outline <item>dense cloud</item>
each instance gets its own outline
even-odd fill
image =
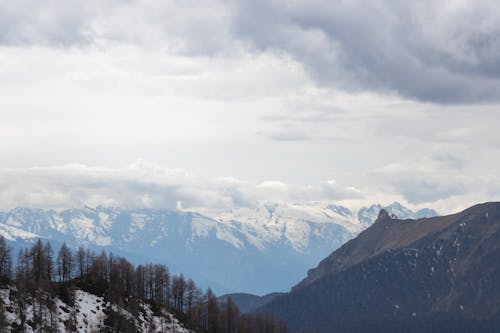
[[[477,201],[499,199],[500,142],[498,138],[500,82],[500,6],[493,1],[462,1],[456,0],[407,2],[385,1],[216,1],[21,0],[0,2],[0,153],[2,161],[0,200],[5,207],[20,205],[45,206],[117,205],[174,208],[181,202],[184,208],[223,208],[250,205],[259,200],[303,201],[316,200],[358,200],[358,204],[398,200],[448,211]],[[139,158],[189,170],[200,177],[142,166],[133,170],[119,167]],[[324,181],[335,177],[342,186]]]
[[[110,0],[104,1],[94,0],[86,1],[72,0],[68,1],[58,0],[26,0],[17,2],[0,2],[0,43],[7,45],[46,45],[55,47],[88,46],[101,46],[113,43],[140,44],[144,46],[185,53],[209,54],[229,48],[230,39],[224,33],[229,23],[229,9],[219,2],[210,0],[198,1],[124,1]]]
[[[250,1],[242,0],[230,3],[213,0],[200,2],[144,1],[27,1],[0,3],[0,42],[9,45],[47,45],[62,46],[110,43],[134,43],[195,56],[238,53],[243,50],[262,52],[268,51],[288,54],[302,64],[320,84],[355,91],[374,91],[388,94],[396,93],[408,98],[441,103],[469,103],[498,101],[500,94],[500,29],[497,24],[500,20],[500,5],[493,0],[465,1],[458,0],[405,2],[385,1],[368,2],[362,1]]]
[[[387,93],[396,92],[406,97],[427,101],[446,103],[481,102],[498,100],[500,89],[500,30],[497,23],[500,19],[500,5],[494,1],[438,1],[399,2],[391,1],[296,1],[291,3],[287,1],[242,1],[235,23],[236,31],[259,48],[288,52],[305,65],[319,82],[348,89],[378,91]]]

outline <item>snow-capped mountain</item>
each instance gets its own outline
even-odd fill
[[[428,217],[438,216],[438,213],[434,210],[428,208],[424,208],[419,210],[415,212],[405,207],[397,202],[392,203],[392,204],[385,206],[378,204],[374,204],[369,207],[365,207],[361,208],[358,212],[358,220],[362,223],[369,224],[373,223],[376,219],[381,209],[383,209],[387,211],[389,215],[395,216],[399,219],[416,219]]]
[[[500,202],[489,202],[475,205],[461,212],[446,216],[413,220],[395,218],[385,211],[381,211],[376,221],[358,236],[322,260],[317,267],[310,270],[305,278],[289,292],[265,299],[253,300],[261,302],[253,309],[265,313],[270,313],[285,320],[291,332],[304,332],[308,331],[321,333],[342,332],[499,332],[500,322],[500,291],[498,279],[500,275]]]
[[[239,229],[244,231],[246,239],[255,247],[264,250],[268,245],[281,240],[286,242],[297,252],[306,251],[311,245],[312,236],[322,236],[318,233],[325,231],[335,225],[346,234],[357,234],[368,226],[358,222],[352,213],[345,207],[333,205],[323,205],[319,203],[307,204],[287,204],[267,203],[253,208],[239,208],[218,216],[217,220],[229,224],[236,225]],[[333,237],[332,240],[338,237]]]
[[[7,239],[16,243],[40,237],[50,240],[56,247],[64,242],[74,247],[83,244],[95,249],[103,248],[128,257],[137,262],[153,261],[167,264],[175,272],[181,272],[194,279],[203,286],[210,286],[218,293],[238,291],[262,294],[272,291],[283,291],[299,281],[305,272],[322,258],[369,226],[375,219],[382,205],[375,205],[361,209],[357,215],[344,207],[332,204],[315,203],[309,204],[291,204],[263,203],[251,208],[242,207],[214,216],[176,210],[162,210],[144,209],[130,210],[104,207],[62,210],[64,211],[18,208],[0,214],[0,233]],[[437,215],[433,210],[415,212],[395,203],[386,208],[400,218],[412,217],[417,214],[430,216]]]

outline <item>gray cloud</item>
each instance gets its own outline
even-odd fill
[[[457,179],[445,183],[443,180],[430,179],[427,177],[422,177],[414,178],[413,174],[412,177],[406,178],[400,178],[392,183],[408,202],[412,204],[432,203],[441,199],[446,199],[459,194],[464,193],[465,187],[461,184],[456,182]]]
[[[470,103],[498,101],[500,94],[500,29],[497,24],[500,19],[500,5],[493,0],[462,2],[449,0],[437,2],[428,0],[415,2],[378,1],[374,2],[358,1],[254,1],[242,0],[232,3],[214,0],[198,2],[100,1],[66,1],[26,0],[19,2],[3,2],[0,6],[0,43],[10,45],[27,45],[36,44],[61,46],[112,43],[126,43],[141,44],[194,56],[238,53],[243,51],[272,52],[290,56],[299,61],[318,83],[352,91],[375,91],[387,94],[396,93],[408,98],[441,103]]]
[[[424,156],[419,163],[396,163],[390,164],[370,172],[370,177],[377,178],[380,191],[388,193],[400,193],[406,201],[412,204],[417,205],[448,201],[452,202],[457,200],[467,201],[471,204],[478,200],[490,201],[500,195],[500,183],[498,179],[495,175],[469,173],[465,178],[461,168],[451,167],[444,167],[441,159],[435,160],[427,160]],[[463,200],[466,196],[469,200]],[[448,161],[443,162],[447,165]],[[471,197],[475,199],[470,200]]]
[[[285,1],[240,1],[239,12],[234,21],[235,30],[257,48],[287,52],[303,63],[319,82],[351,90],[372,90],[387,93],[396,92],[409,98],[442,103],[465,103],[498,100],[500,89],[500,31],[496,23],[500,18],[500,6],[493,1],[466,2],[462,4],[452,1],[429,1],[409,2],[379,1],[375,2],[357,1],[297,1],[290,4]]]
[[[22,45],[45,44],[60,46],[66,46],[91,42],[88,29],[88,11],[83,2],[77,1],[31,1],[10,2],[4,2],[0,3],[0,43],[8,45]]]
[[[189,1],[143,1],[93,0],[87,1],[71,0],[67,1],[59,0],[25,0],[17,2],[0,2],[0,45],[41,45],[54,47],[64,47],[96,45],[100,47],[109,43],[117,43],[134,44],[192,55],[215,55],[230,50],[232,41],[229,37],[227,29],[229,22],[228,17],[230,8],[217,0]]]
[[[257,200],[363,200],[368,194],[381,200],[404,200],[415,204],[446,201],[463,209],[465,203],[498,197],[500,156],[498,103],[486,103],[499,100],[499,5],[490,0],[422,2],[375,1],[216,1],[25,0],[0,2],[0,55],[2,74],[0,81],[0,152],[4,165],[21,169],[0,170],[0,205],[75,206],[98,204],[174,208],[180,200],[186,208],[249,206]],[[140,157],[167,165],[181,166],[204,177],[155,170],[116,168]],[[88,165],[111,165],[115,168],[71,167],[26,168],[35,165],[65,164],[76,161]],[[210,175],[230,175],[250,181],[210,179]],[[262,179],[281,179],[285,184],[269,183],[258,184]],[[322,183],[334,175],[342,185]],[[347,188],[348,184],[363,190],[361,194]],[[154,178],[156,171],[165,176]]]

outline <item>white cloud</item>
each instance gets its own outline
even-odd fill
[[[183,209],[190,210],[219,212],[242,206],[252,206],[258,202],[271,201],[285,202],[296,201],[302,202],[317,201],[327,201],[360,198],[360,193],[352,194],[347,190],[329,183],[326,191],[321,184],[314,186],[302,186],[275,181],[266,181],[256,184],[229,177],[221,178],[204,178],[180,169],[173,169],[141,160],[132,164],[119,168],[85,166],[80,164],[71,164],[58,166],[9,169],[0,169],[0,200],[2,209],[9,209],[18,206],[63,208],[100,205],[133,208]]]
[[[305,201],[309,200],[382,201],[402,200],[415,204],[438,205],[446,209],[498,197],[500,159],[498,134],[499,50],[497,24],[500,7],[492,1],[456,1],[405,3],[383,1],[374,3],[307,1],[194,1],[65,1],[27,0],[0,2],[0,152],[3,170],[1,176],[3,205],[61,206],[91,204],[167,207],[226,207],[250,204],[256,200]],[[155,165],[142,162],[126,167],[121,166],[139,158],[159,163]],[[178,166],[183,169],[166,169],[162,165]],[[334,175],[338,183],[325,182]]]
[[[479,202],[500,200],[500,179],[494,174],[469,172],[464,177],[464,170],[460,168],[447,168],[438,160],[430,160],[424,157],[421,161],[410,163],[397,163],[389,164],[378,169],[371,171],[369,176],[378,179],[377,188],[379,192],[399,194],[403,201],[415,206],[431,206],[441,212],[455,212]]]
[[[241,0],[230,3],[216,0],[190,1],[76,1],[26,0],[0,3],[0,44],[25,46],[42,45],[53,47],[94,47],[106,49],[115,44],[135,45],[148,50],[157,50],[178,55],[215,57],[232,55],[244,52],[272,52],[285,54],[302,64],[319,83],[351,90],[390,93],[394,92],[410,98],[443,103],[498,101],[500,86],[498,55],[500,50],[498,21],[500,17],[500,6],[493,0],[467,2],[454,0],[401,3],[390,1],[380,1],[368,4],[363,1],[326,2],[321,0],[309,1],[253,1]]]
[[[257,187],[262,188],[267,188],[282,189],[286,187],[286,184],[280,181],[266,181],[257,185]]]

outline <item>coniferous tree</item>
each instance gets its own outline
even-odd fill
[[[0,281],[3,283],[11,279],[12,273],[12,253],[11,255],[12,249],[7,243],[4,237],[0,235]]]
[[[137,297],[143,299],[146,297],[145,286],[145,269],[143,265],[138,265],[136,268],[135,278],[136,292]]]
[[[7,330],[8,324],[8,320],[6,316],[5,305],[3,299],[0,299],[0,332],[6,332]]]
[[[122,312],[115,309],[118,305],[138,319],[145,303],[151,304],[155,314],[163,316],[160,329],[172,328],[171,316],[164,316],[164,310],[170,311],[183,321],[186,326],[203,333],[286,333],[286,327],[283,323],[263,314],[241,314],[231,298],[219,300],[209,287],[205,294],[196,285],[193,280],[185,278],[182,274],[171,277],[167,267],[163,265],[151,263],[135,266],[124,258],[103,251],[98,255],[80,246],[74,257],[67,244],[63,244],[57,254],[57,264],[54,266],[52,246],[39,240],[31,248],[20,251],[17,264],[14,268],[15,272],[12,307],[16,309],[19,325],[14,324],[15,331],[23,331],[28,323],[36,332],[55,332],[58,321],[58,308],[53,300],[54,294],[70,307],[69,320],[65,322],[67,331],[75,331],[77,322],[74,290],[78,288],[89,289],[105,298],[108,315],[104,321],[108,327],[99,330],[105,332],[139,332],[132,318],[124,317]],[[11,276],[10,249],[0,237],[0,273]],[[33,309],[33,320],[27,323],[26,316],[26,309]],[[4,324],[2,320],[2,304],[0,304],[0,333]],[[153,325],[149,325],[150,330],[154,329]],[[53,271],[57,274],[54,280]]]

